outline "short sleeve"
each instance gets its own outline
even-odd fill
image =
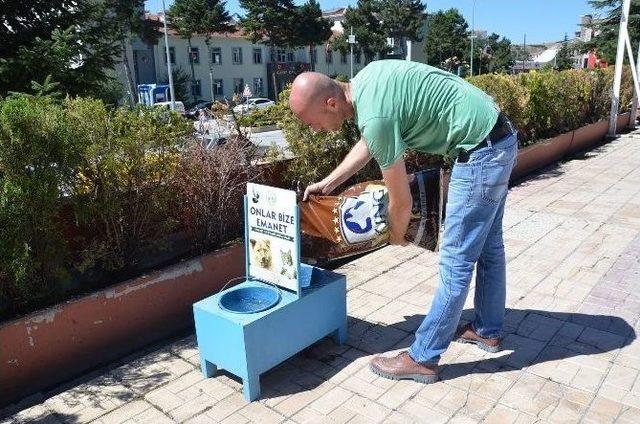
[[[406,145],[401,135],[400,126],[397,120],[381,117],[369,118],[362,126],[361,131],[365,139],[370,152],[381,168],[387,168],[401,158],[406,149]]]

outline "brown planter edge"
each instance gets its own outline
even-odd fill
[[[602,120],[595,123],[587,125],[549,139],[543,140],[523,148],[519,149],[516,164],[509,179],[512,184],[532,173],[578,152],[590,149],[602,143],[608,132],[609,120]],[[616,133],[620,133],[629,127],[630,111],[618,115]]]
[[[56,305],[41,311],[0,324],[0,407],[4,406],[82,374],[88,370],[122,357],[144,346],[172,335],[192,325],[192,304],[218,291],[231,278],[242,275],[244,271],[244,257],[242,245],[237,244],[116,285],[77,299]]]

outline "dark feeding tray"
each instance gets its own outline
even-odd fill
[[[266,310],[276,305],[280,300],[281,296],[279,291],[276,287],[256,286],[248,286],[229,291],[223,294],[219,300],[219,306],[223,309],[230,312],[244,314],[258,313]]]

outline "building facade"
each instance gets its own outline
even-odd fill
[[[208,48],[204,35],[196,35],[190,40],[191,47],[186,39],[180,37],[169,26],[167,35],[172,67],[174,71],[179,70],[189,76],[194,75],[191,87],[192,94],[189,99],[176,99],[187,103],[197,101],[221,100],[243,92],[245,85],[249,86],[254,97],[274,97],[274,72],[278,93],[301,72],[312,69],[332,77],[340,75],[348,77],[351,71],[351,58],[349,53],[345,54],[331,49],[330,41],[322,45],[297,49],[271,48],[263,44],[255,44],[246,39],[243,31],[239,27],[235,32],[211,34]],[[150,45],[136,39],[131,43],[129,55],[135,84],[159,84],[168,82],[164,30],[160,24],[161,36],[155,45]],[[332,30],[334,37],[343,33],[342,23],[344,19],[345,7],[323,12],[325,17],[333,22]],[[357,73],[366,65],[364,56],[355,47],[353,59],[353,75]],[[419,61],[423,58],[422,45],[414,43],[413,48],[409,47],[410,59]],[[146,19],[162,22],[164,18],[162,14],[146,13]],[[124,72],[119,72],[120,78],[125,82]],[[209,71],[211,67],[212,78]]]

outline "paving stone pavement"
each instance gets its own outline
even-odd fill
[[[427,386],[407,381],[389,381],[372,374],[366,366],[375,354],[406,349],[430,303],[437,284],[437,255],[414,248],[386,247],[341,267],[348,279],[349,340],[341,347],[326,339],[262,376],[262,400],[248,404],[242,399],[241,384],[227,373],[205,380],[199,370],[198,354],[193,335],[155,346],[39,397],[43,401],[26,409],[18,404],[4,410],[4,423],[40,422],[151,423],[174,422],[197,423],[272,423],[369,423],[450,422],[529,423],[541,422],[640,423],[640,343],[635,339],[640,326],[640,131],[636,131],[578,158],[547,170],[511,189],[504,223],[509,276],[504,351],[492,355],[472,346],[453,343],[443,357],[440,382]],[[473,293],[469,294],[463,319],[471,320]]]

